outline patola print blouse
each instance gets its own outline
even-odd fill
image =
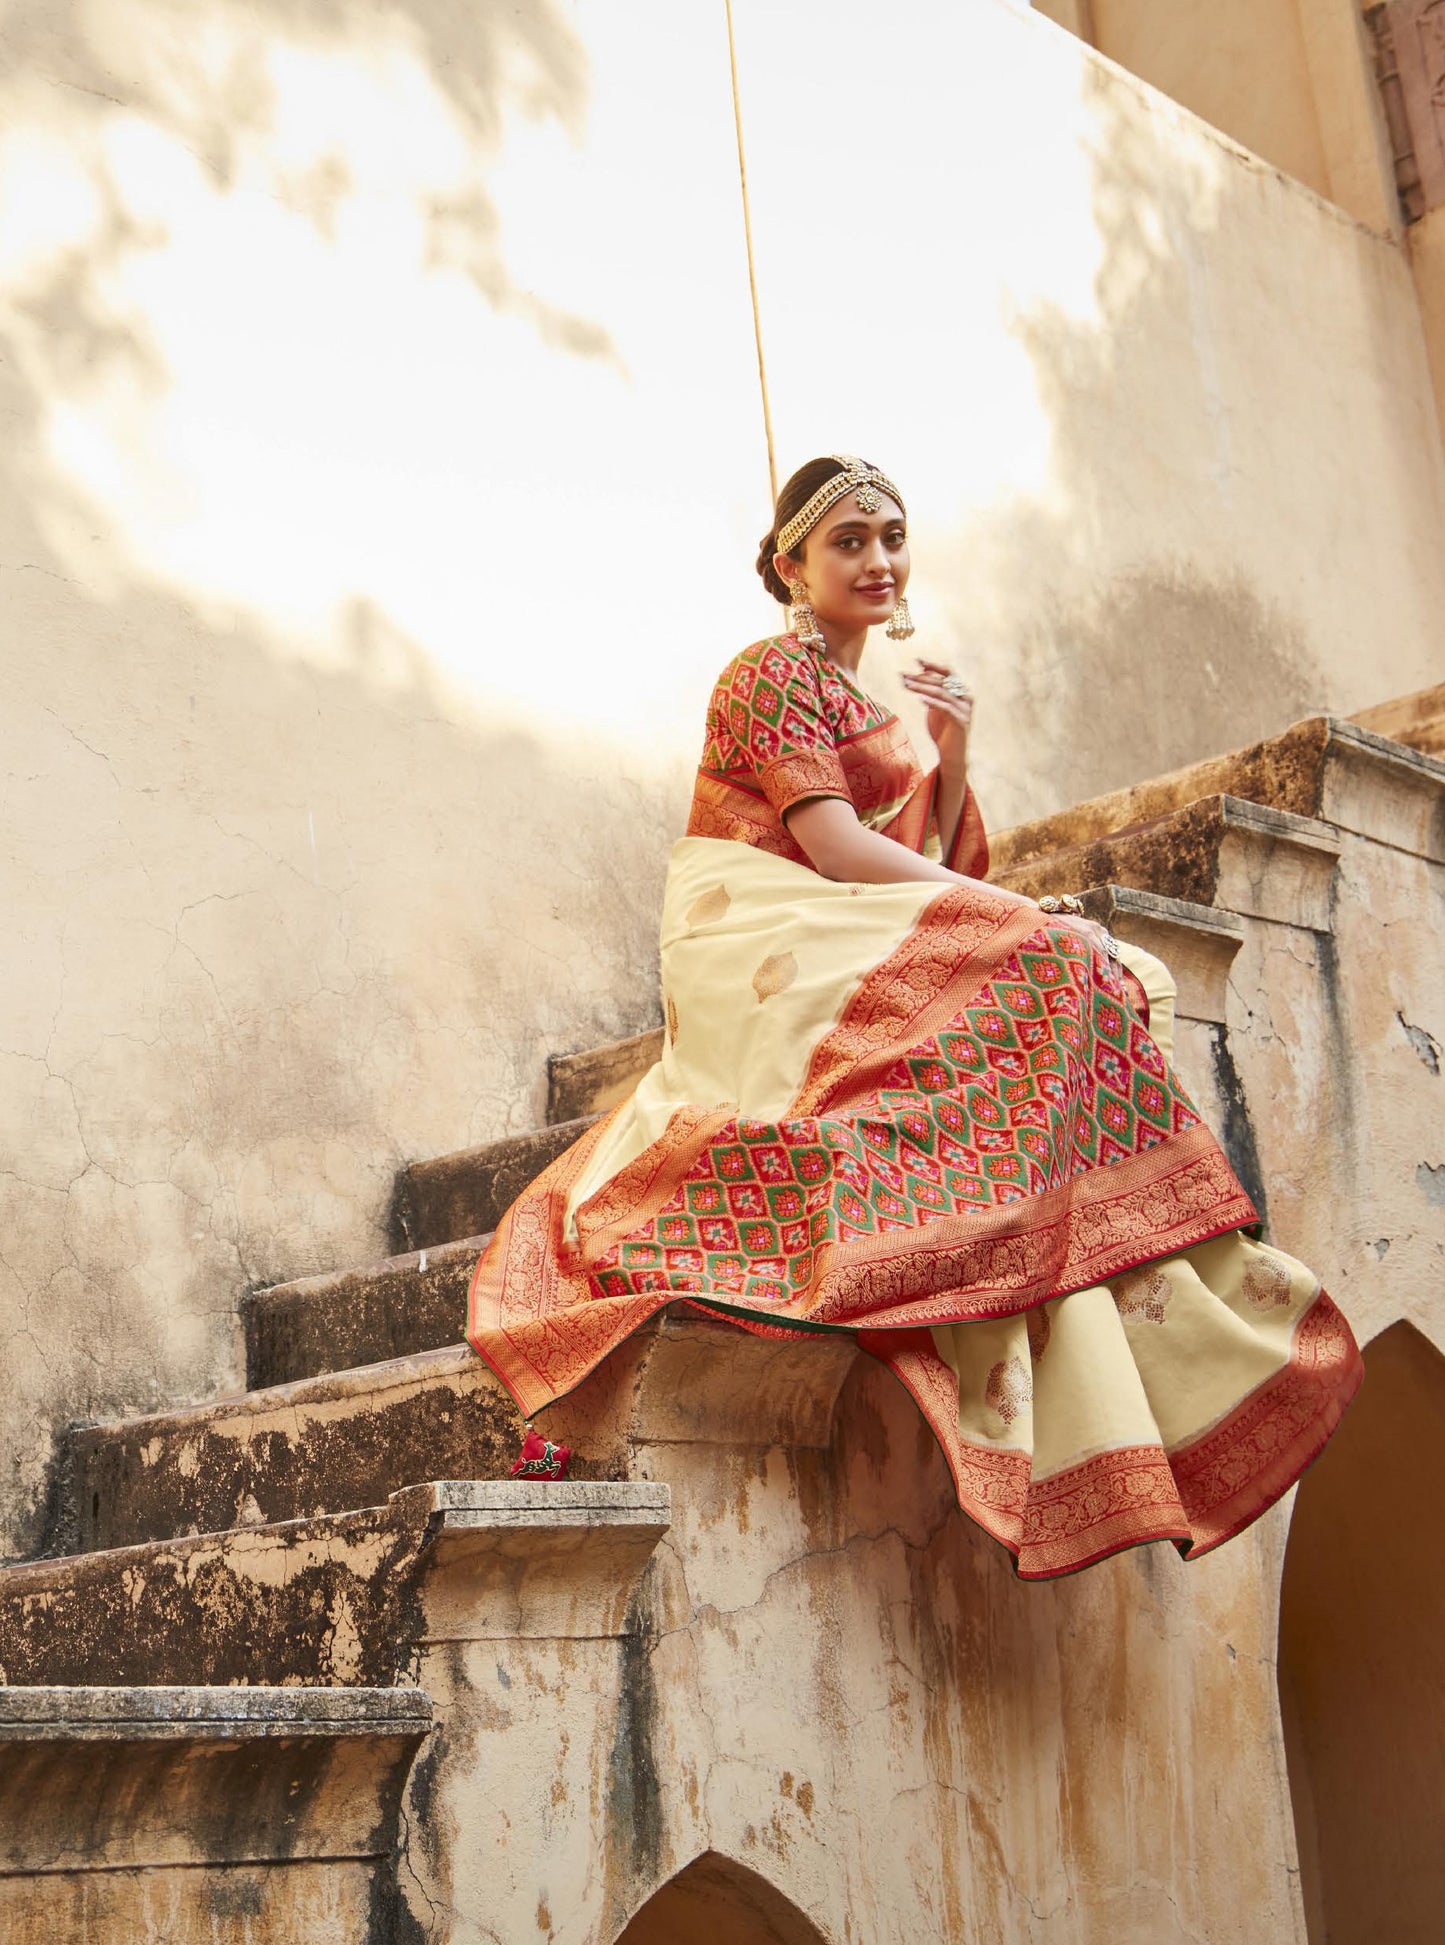
[[[970,787],[948,857],[943,856],[935,811],[937,767],[923,771],[900,718],[883,709],[825,654],[803,647],[793,635],[756,642],[727,664],[712,692],[687,834],[748,843],[810,868],[810,860],[788,831],[782,817],[791,806],[811,797],[837,797],[851,803],[863,824],[968,877],[982,878],[988,870],[988,846],[974,794]]]

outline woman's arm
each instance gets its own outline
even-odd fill
[[[948,884],[977,883],[861,824],[852,804],[835,797],[804,799],[785,812],[785,825],[820,875],[842,882],[880,883],[926,881]],[[1024,904],[1032,902],[992,886],[988,888],[1004,902]]]
[[[877,883],[929,881],[944,884],[977,884],[1006,905],[1034,905],[1034,900],[960,874],[861,824],[852,804],[839,798],[813,798],[800,801],[783,814],[786,826],[820,875],[842,882]],[[1107,929],[1088,919],[1059,913],[1048,916],[1047,924],[1076,931],[1097,949],[1103,950]]]

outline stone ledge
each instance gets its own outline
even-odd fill
[[[1445,760],[1395,742],[1355,722],[1332,722],[1324,760],[1319,814],[1341,829],[1433,862],[1445,862]]]
[[[346,1914],[344,1936],[367,1937],[366,1915],[390,1879],[401,1790],[413,1759],[433,1727],[432,1697],[418,1689],[319,1690],[302,1687],[45,1688],[0,1690],[0,1937],[42,1938],[35,1914],[51,1914],[60,1938],[154,1938],[157,1903],[173,1924],[182,1910],[193,1909],[195,1927],[164,1936],[217,1937],[206,1916],[227,1910],[226,1890],[244,1876],[251,1889],[252,1910],[275,1923],[263,1935],[280,1939],[334,1935],[325,1913]],[[71,1928],[79,1911],[88,1921],[84,1930]]]
[[[565,1056],[553,1056],[548,1063],[548,1094],[546,1121],[551,1126],[606,1111],[626,1098],[644,1074],[661,1056],[664,1038],[663,1030],[659,1028],[618,1041]]]
[[[1445,757],[1445,682],[1354,713],[1350,721],[1398,744],[1403,744],[1430,756]]]
[[[482,1232],[458,1241],[398,1255],[364,1267],[306,1277],[258,1291],[242,1300],[242,1319],[246,1338],[248,1382],[252,1387],[268,1387],[457,1344],[462,1339],[468,1286],[474,1264],[490,1237]]]
[[[524,1422],[498,1380],[465,1344],[210,1401],[203,1405],[80,1429],[70,1434],[76,1497],[76,1528],[83,1551],[119,1547],[188,1534],[267,1525],[379,1505],[395,1492],[441,1472],[501,1478],[521,1443]]]
[[[1326,822],[1223,794],[1198,800],[1147,825],[1035,857],[994,874],[998,883],[1029,896],[1097,888],[1112,883],[1204,907],[1220,906],[1240,914],[1320,930],[1329,929],[1330,883],[1342,840]]]
[[[423,1626],[417,1638],[418,1653],[441,1642],[594,1639],[633,1632],[632,1605],[638,1582],[672,1521],[669,1487],[652,1482],[517,1482],[515,1486],[475,1481],[438,1481],[397,1496],[428,1507],[431,1535],[420,1592]]]
[[[405,1687],[351,1689],[292,1686],[70,1686],[0,1687],[0,1742],[48,1740],[174,1740],[247,1741],[259,1738],[363,1737],[423,1734],[432,1726],[434,1705],[424,1689]]]
[[[394,1215],[403,1238],[416,1250],[428,1249],[492,1231],[515,1197],[592,1125],[595,1115],[413,1164],[398,1177]]]
[[[1207,799],[1228,794],[1297,815],[1316,816],[1320,802],[1320,778],[1330,719],[1319,717],[1305,720],[1264,741],[1080,803],[989,836],[994,877],[1088,845],[1123,838]]]
[[[71,1434],[78,1542],[85,1553],[238,1530],[256,1531],[375,1507],[441,1472],[496,1489],[513,1508],[526,1482],[503,1479],[525,1431],[523,1421],[497,1377],[465,1344],[217,1399],[201,1405],[75,1429]],[[837,1394],[857,1354],[853,1338],[840,1332],[797,1341],[765,1338],[714,1318],[663,1314],[642,1327],[545,1419],[546,1432],[575,1451],[569,1490],[630,1477],[640,1448],[673,1444],[808,1448],[829,1444]]]
[[[0,1681],[13,1687],[244,1685],[388,1687],[397,1679],[400,1648],[410,1633],[416,1562],[428,1536],[425,1510],[397,1503],[311,1520],[296,1520],[9,1566],[0,1571]]]
[[[452,1533],[484,1529],[548,1529],[564,1527],[574,1531],[633,1525],[665,1530],[671,1519],[671,1490],[666,1484],[648,1481],[578,1481],[571,1478],[559,1481],[440,1480],[405,1490],[420,1496],[433,1519],[434,1532]]]
[[[1125,885],[1111,883],[1088,890],[1082,895],[1092,918],[1096,912],[1102,921],[1117,919],[1121,922],[1149,923],[1181,933],[1205,936],[1221,944],[1238,944],[1244,936],[1244,921],[1239,913],[1213,906],[1207,906]]]
[[[1244,937],[1244,919],[1236,913],[1111,883],[1082,895],[1087,915],[1111,928],[1118,936],[1154,954],[1168,965],[1177,987],[1176,1020],[1193,1020],[1215,1025],[1225,1024],[1229,973]]]
[[[1391,808],[1382,826],[1380,805],[1359,801],[1340,774],[1343,765],[1368,763],[1390,772],[1396,787],[1429,796],[1445,786],[1445,764],[1432,752],[1445,742],[1445,687],[1404,700],[1412,706],[1401,716],[1393,705],[1363,713],[1363,722],[1325,716],[1306,719],[1264,741],[1101,796],[991,835],[993,876],[1001,881],[1018,869],[1101,842],[1122,839],[1213,797],[1230,796],[1296,816],[1321,818],[1362,835],[1410,847],[1430,837],[1430,811],[1399,830],[1400,805]],[[1396,741],[1379,729],[1394,724],[1408,730],[1415,741]]]
[[[591,1633],[617,1632],[632,1585],[671,1518],[669,1490],[650,1481],[532,1482],[445,1480],[405,1486],[383,1506],[28,1563],[0,1570],[0,1688],[245,1686],[387,1688],[410,1663],[427,1588],[460,1586],[443,1571],[486,1555],[518,1580],[507,1600],[528,1599],[533,1630],[573,1631],[573,1615],[586,1612]],[[562,1572],[565,1600],[545,1584]]]

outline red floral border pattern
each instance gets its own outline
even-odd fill
[[[1298,1323],[1288,1362],[1201,1436],[1169,1451],[1157,1445],[1135,1445],[1100,1453],[1038,1481],[1033,1479],[1027,1453],[965,1440],[959,1435],[957,1378],[923,1330],[859,1331],[857,1340],[907,1387],[939,1441],[963,1510],[1014,1554],[1019,1577],[1039,1580],[1073,1572],[1117,1551],[1155,1540],[1170,1540],[1191,1560],[1232,1538],[1282,1496],[1325,1447],[1364,1375],[1362,1360],[1349,1325],[1322,1290]]]

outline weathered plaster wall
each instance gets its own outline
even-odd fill
[[[37,1540],[54,1428],[68,1418],[198,1395],[237,1381],[234,1308],[242,1287],[380,1253],[394,1167],[537,1120],[544,1056],[650,1023],[655,1005],[653,922],[668,838],[680,827],[708,682],[732,649],[777,620],[751,573],[767,481],[722,10],[541,0],[454,17],[419,0],[357,15],[322,5],[14,0],[0,18],[0,642],[9,706],[0,727],[0,874],[7,916],[0,1104],[0,1546]],[[1242,739],[1317,704],[1348,708],[1425,682],[1444,590],[1440,446],[1419,431],[1428,380],[1411,282],[1398,254],[1041,22],[999,3],[948,11],[914,0],[889,19],[891,86],[880,87],[863,8],[736,7],[767,367],[783,471],[818,447],[869,450],[907,482],[916,517],[921,644],[952,645],[980,687],[980,778],[999,823]],[[820,159],[819,128],[860,131]]]
[[[882,458],[910,488],[918,612],[929,642],[952,649],[979,689],[975,767],[991,821],[1009,823],[1240,743],[1320,707],[1348,711],[1435,678],[1445,586],[1445,485],[1417,304],[1402,254],[1045,22],[1003,7],[903,10],[890,24],[890,57],[907,74],[946,73],[951,112],[922,115],[910,90],[887,96],[855,58],[868,10],[847,0],[801,72],[773,59],[773,39],[806,8],[747,0],[737,10],[764,341],[780,450],[789,455],[835,444]],[[869,132],[865,162],[819,179],[810,132],[824,116]],[[823,266],[844,266],[857,284],[842,321],[823,330],[800,295]],[[1028,87],[1001,88],[998,76],[1027,71]]]
[[[1153,1546],[1058,1583],[1020,1583],[1000,1550],[959,1514],[938,1449],[904,1390],[858,1355],[839,1398],[830,1451],[762,1446],[740,1381],[729,1418],[737,1440],[717,1443],[680,1428],[634,1451],[634,1471],[671,1484],[673,1522],[624,1618],[601,1616],[611,1584],[584,1537],[555,1576],[571,1599],[517,1617],[474,1585],[452,1600],[438,1581],[417,1673],[437,1704],[443,1736],[412,1776],[405,1825],[414,1832],[404,1882],[425,1938],[488,1945],[523,1937],[609,1945],[649,1897],[700,1854],[715,1853],[757,1873],[832,1945],[963,1939],[986,1945],[1302,1945],[1273,1673],[1274,1596],[1285,1523],[1278,1513],[1221,1552],[1191,1566]],[[728,1365],[716,1345],[692,1397],[716,1408],[728,1384]],[[739,1936],[741,1894],[723,1924],[662,1934],[677,1942]],[[790,1944],[812,1936],[801,1925],[741,1934]]]
[[[1330,186],[1324,141],[1311,84],[1299,0],[1213,0],[1204,16],[1196,8],[1159,7],[1150,0],[1090,0],[1094,45],[1101,51],[1319,193],[1329,196]]]
[[[483,8],[462,20],[432,6],[10,5],[0,26],[0,596],[3,945],[0,1114],[1,1549],[33,1543],[54,1427],[69,1418],[236,1383],[235,1306],[246,1285],[380,1255],[397,1164],[540,1120],[546,1054],[649,1024],[655,1005],[655,910],[711,672],[760,621],[749,563],[766,489],[723,20],[709,16],[667,41],[671,86],[637,116],[638,61],[665,36],[667,6]]]
[[[1396,234],[1401,224],[1388,139],[1374,75],[1373,50],[1361,16],[1372,0],[1229,0],[1203,8],[1158,7],[1145,0],[1033,0],[1034,8],[1265,160],[1337,203],[1360,221],[1384,233]]]

